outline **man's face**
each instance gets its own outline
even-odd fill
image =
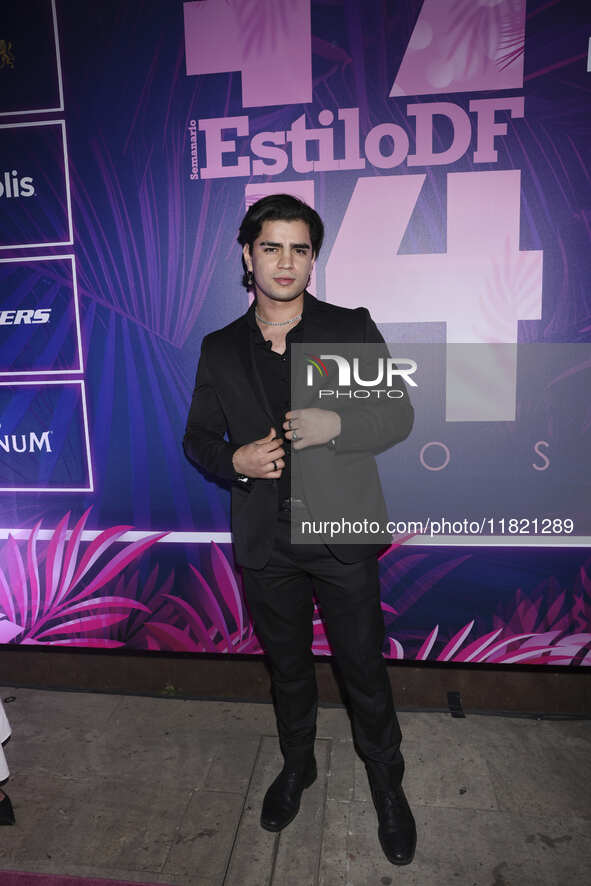
[[[290,301],[299,296],[306,288],[314,261],[308,225],[302,221],[266,220],[263,224],[259,235],[253,244],[252,255],[247,243],[242,250],[248,270],[253,271],[256,296],[265,296],[276,301]]]

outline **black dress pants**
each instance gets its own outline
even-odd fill
[[[311,648],[313,636],[313,597],[315,592],[327,635],[347,692],[356,746],[374,783],[385,788],[396,786],[402,779],[404,764],[400,749],[401,735],[383,656],[384,624],[380,603],[378,565],[376,556],[353,564],[340,563],[323,544],[291,544],[289,514],[280,513],[273,552],[267,565],[261,569],[243,568],[244,592],[257,635],[269,659],[280,746],[287,764],[294,767],[304,765],[313,752],[316,731],[317,689]]]

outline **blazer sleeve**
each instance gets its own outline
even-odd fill
[[[226,440],[227,422],[217,394],[210,370],[208,355],[209,344],[207,335],[203,340],[194,389],[183,440],[183,449],[189,460],[212,474],[224,479],[232,480],[239,477],[232,463],[233,454],[239,447],[231,444]]]
[[[404,440],[410,433],[414,420],[414,411],[404,382],[401,378],[398,386],[403,392],[403,398],[377,398],[373,401],[365,400],[352,400],[348,407],[337,409],[341,418],[341,433],[335,440],[335,452],[355,452],[368,451],[377,454]],[[363,343],[382,346],[376,349],[386,358],[390,357],[386,343],[366,308],[360,308],[363,315]],[[375,372],[375,363],[372,368]]]

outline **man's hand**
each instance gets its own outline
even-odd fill
[[[308,408],[299,410],[293,410],[286,413],[286,420],[283,425],[286,438],[292,441],[292,446],[296,451],[314,445],[322,445],[339,436],[341,432],[341,417],[334,411],[315,408]]]
[[[276,436],[275,428],[270,428],[269,434],[265,437],[242,446],[233,454],[232,463],[237,472],[251,478],[276,479],[280,477],[285,464],[283,457],[286,453],[282,447],[283,439]]]

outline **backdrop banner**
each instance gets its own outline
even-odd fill
[[[366,306],[381,330],[392,356],[331,352],[320,342],[301,355],[303,394],[367,417],[394,402],[401,370],[417,417],[410,437],[377,457],[394,539],[380,560],[387,657],[397,659],[577,666],[591,665],[591,403],[589,398],[591,363],[591,120],[589,113],[591,8],[588,3],[538,0],[298,0],[6,0],[0,26],[0,643],[219,653],[260,653],[244,603],[230,537],[228,486],[188,464],[181,446],[202,338],[248,309],[236,231],[247,206],[264,195],[287,191],[317,208],[327,229],[310,287],[317,298],[346,307]],[[324,656],[331,650],[316,612],[313,651]]]

